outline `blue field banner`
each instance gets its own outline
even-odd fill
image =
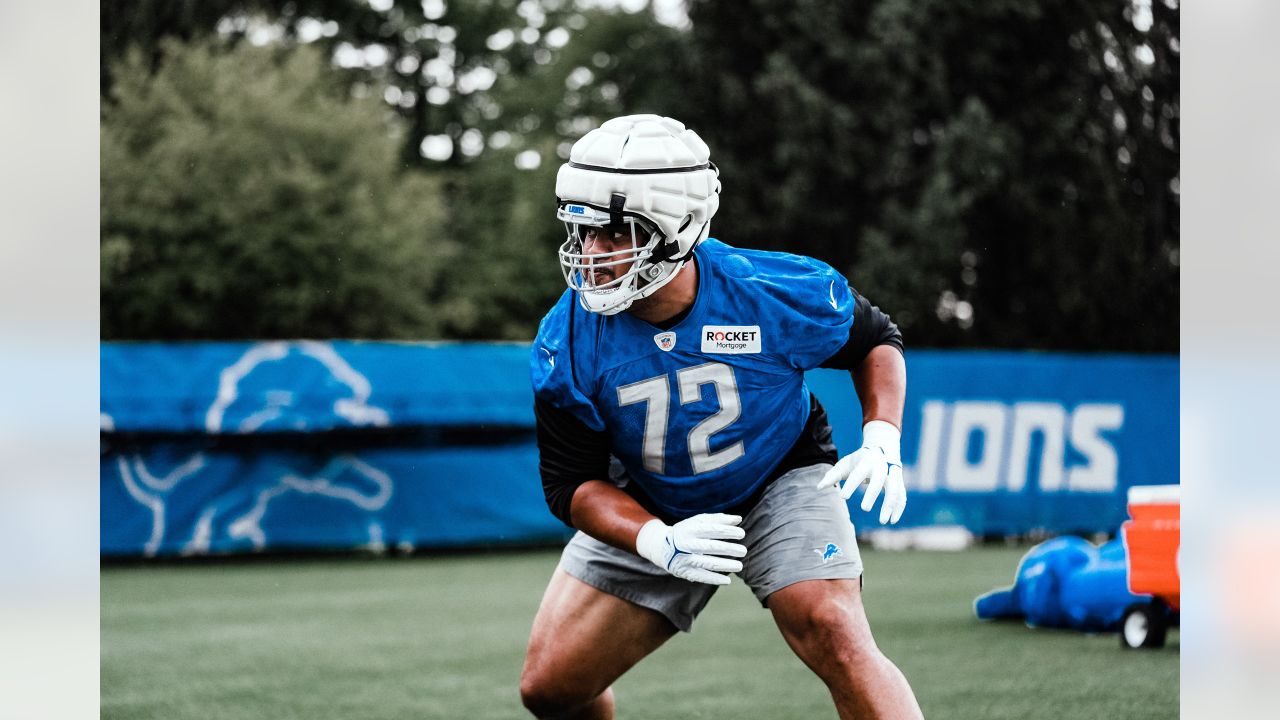
[[[560,541],[571,532],[546,510],[538,476],[526,345],[275,341],[254,343],[103,343],[101,357],[101,552],[109,556],[153,556],[278,550],[447,547]],[[1178,362],[1176,357],[910,350],[902,453],[910,500],[899,527],[957,523],[980,535],[1043,532],[1114,532],[1125,517],[1125,492],[1132,485],[1178,483]],[[848,373],[824,370],[808,373],[809,384],[828,410],[842,454],[860,444],[861,413]],[[860,492],[850,501],[851,515],[861,531],[878,528],[874,515],[859,511]]]
[[[900,526],[959,524],[978,534],[1018,534],[1032,532],[1115,532],[1126,516],[1126,493],[1128,486],[1179,483],[1179,368],[1176,356],[1083,355],[966,351],[910,351],[908,356],[908,395],[903,428],[903,462],[910,498]],[[809,373],[809,384],[831,414],[835,440],[842,453],[855,449],[860,442],[860,409],[848,374],[824,370]],[[878,518],[857,511],[860,492],[850,502],[858,529],[871,529]]]
[[[530,439],[520,436],[516,442],[481,446],[345,447],[333,453],[300,447],[240,448],[208,447],[198,441],[177,441],[113,449],[101,457],[101,553],[106,556],[169,556],[276,551],[366,549],[374,551],[552,542],[567,539],[571,531],[548,513],[536,475],[538,449]]]
[[[528,344],[508,343],[406,343],[299,340],[252,343],[103,343],[101,350],[102,426],[122,432],[260,433],[286,431],[313,432],[338,429],[419,426],[495,425],[532,427],[532,394],[528,379]]]

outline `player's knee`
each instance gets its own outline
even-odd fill
[[[553,684],[534,673],[526,671],[521,677],[519,689],[522,702],[525,708],[539,718],[552,717],[556,714],[561,693],[557,691]]]
[[[866,663],[878,662],[881,654],[870,633],[865,627],[860,627],[852,612],[839,602],[824,602],[807,609],[791,629],[794,639],[807,650],[808,656],[826,658],[826,662],[835,665],[848,666],[844,669],[854,669]]]
[[[538,718],[555,718],[566,714],[589,703],[595,696],[590,691],[574,687],[566,683],[561,679],[549,677],[543,674],[526,670],[522,675],[519,688],[522,702],[525,708]]]

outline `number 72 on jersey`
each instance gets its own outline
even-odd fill
[[[712,384],[720,408],[716,413],[702,420],[689,431],[687,444],[692,468],[695,475],[712,472],[733,462],[745,454],[742,440],[714,452],[710,451],[710,436],[734,423],[741,416],[741,404],[732,367],[721,363],[712,362],[677,370],[676,379],[681,406],[701,400],[701,386]],[[646,406],[642,453],[644,470],[659,475],[664,474],[666,440],[672,393],[668,375],[664,374],[617,388],[619,407],[642,403]]]

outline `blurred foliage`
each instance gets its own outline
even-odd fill
[[[350,100],[326,71],[321,52],[307,48],[285,53],[248,46],[230,53],[200,42],[165,45],[166,62],[153,74],[137,52],[117,66],[111,101],[103,104],[101,139],[101,253],[102,335],[109,338],[259,338],[287,336],[408,338],[439,331],[441,323],[433,305],[455,245],[441,233],[442,203],[438,182],[422,174],[397,172],[399,140],[378,102]]]
[[[1178,349],[1178,11],[1157,0],[1145,14],[1114,0],[990,0],[979,3],[921,0],[771,2],[759,0],[730,3],[696,0],[691,10],[693,68],[713,68],[692,74],[686,97],[694,99],[684,116],[712,146],[725,182],[717,231],[740,245],[807,251],[842,268],[860,290],[894,315],[911,345],[1174,351]]]
[[[116,92],[122,81],[117,57],[133,52],[133,70],[163,73],[186,42],[209,37],[210,47],[321,47],[330,60],[316,65],[354,98],[380,104],[400,117],[399,164],[421,168],[437,183],[446,209],[427,242],[443,245],[431,253],[455,258],[444,273],[433,268],[430,287],[399,289],[428,297],[431,306],[416,330],[401,327],[393,336],[462,339],[529,339],[542,315],[564,288],[555,253],[565,231],[554,215],[554,175],[574,139],[609,117],[652,105],[668,95],[684,33],[654,23],[651,15],[604,9],[580,9],[568,3],[499,0],[460,3],[338,0],[246,0],[229,4],[193,0],[104,0],[102,14],[104,116],[134,100]],[[203,320],[193,317],[182,331],[144,325],[118,305],[148,306],[156,297],[107,293],[108,263],[104,261],[103,338],[219,337]],[[336,332],[330,327],[277,318],[279,336],[322,336]],[[218,307],[179,291],[166,302]],[[111,161],[103,152],[104,207]],[[196,266],[190,271],[216,274],[218,266]],[[104,214],[103,257],[110,255]],[[312,241],[299,236],[297,252]],[[403,282],[396,276],[387,276],[385,284]],[[195,257],[167,262],[205,262]],[[139,122],[118,114],[120,123]]]
[[[1178,13],[1169,3],[1055,0],[798,2],[692,0],[685,28],[655,22],[655,12],[558,0],[245,0],[217,3],[188,0],[104,0],[102,7],[104,120],[103,337],[204,337],[257,334],[510,339],[531,338],[540,316],[563,288],[554,253],[563,232],[553,216],[553,178],[572,141],[611,115],[654,111],[684,120],[708,141],[726,187],[712,233],[735,245],[802,252],[830,261],[903,326],[911,346],[973,346],[1176,351],[1178,344]],[[220,274],[228,265],[175,250],[152,254],[148,282],[108,289],[123,248],[139,244],[135,226],[108,223],[108,195],[116,193],[126,214],[176,213],[170,199],[107,183],[147,183],[143,174],[120,177],[108,150],[108,131],[146,136],[157,123],[130,106],[149,73],[161,78],[182,51],[175,42],[207,42],[205,53],[267,57],[256,45],[296,60],[225,70],[270,75],[311,59],[314,85],[343,89],[352,106],[393,112],[402,131],[389,158],[351,160],[378,177],[396,177],[379,212],[391,258],[408,238],[427,259],[380,278],[383,293],[427,303],[378,327],[335,316],[362,312],[335,300],[313,318],[253,304],[270,330],[208,325],[229,305],[160,276]],[[164,187],[223,206],[223,226],[200,226],[204,241],[238,248],[261,235],[239,203],[264,201],[230,192],[256,170],[251,162],[228,160],[221,190]],[[204,140],[226,133],[289,132],[306,119],[265,117],[318,112],[273,102],[240,119],[251,107],[231,101],[203,131],[182,140],[189,153],[210,150]],[[340,250],[300,231],[285,252],[327,256]],[[161,327],[139,321],[156,301],[181,322]],[[396,213],[437,211],[429,231],[405,231],[419,222]],[[297,279],[295,294],[325,294],[320,278]],[[344,180],[331,178],[323,192],[342,193]],[[146,225],[156,249],[163,231]],[[184,79],[195,89],[213,77]],[[253,140],[275,149],[284,139]],[[415,191],[432,199],[401,202]]]

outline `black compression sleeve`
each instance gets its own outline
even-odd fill
[[[819,367],[849,370],[854,370],[874,348],[880,345],[892,345],[902,352],[904,347],[901,332],[889,316],[873,305],[863,296],[849,288],[855,299],[854,319],[849,339],[841,350],[819,365]]]
[[[569,527],[573,527],[570,516],[571,499],[578,486],[589,480],[608,480],[610,444],[606,432],[594,431],[569,412],[541,400],[535,400],[535,411],[540,474],[547,503],[552,513]]]

